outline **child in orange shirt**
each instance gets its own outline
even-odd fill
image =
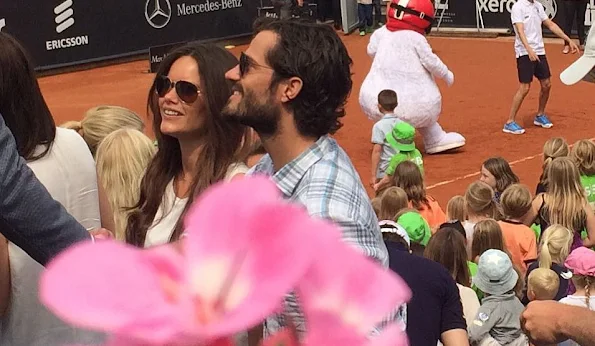
[[[537,247],[535,235],[531,228],[525,225],[521,222],[521,218],[528,212],[531,207],[532,199],[528,188],[520,184],[514,184],[507,187],[501,196],[501,205],[504,218],[498,222],[501,228],[503,237],[514,264],[520,269],[523,274],[525,273],[529,264],[537,259]]]

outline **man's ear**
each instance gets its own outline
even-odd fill
[[[282,92],[281,101],[284,103],[288,102],[296,98],[301,91],[303,85],[303,81],[298,77],[291,77],[284,82],[281,87],[281,94]]]

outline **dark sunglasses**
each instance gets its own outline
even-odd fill
[[[271,67],[261,65],[256,63],[248,56],[244,53],[240,53],[239,64],[240,76],[244,76],[249,70],[251,66],[257,66],[259,67],[273,70],[273,68]]]
[[[199,87],[190,82],[186,81],[177,81],[173,82],[166,76],[157,76],[154,83],[156,93],[161,97],[163,97],[174,87],[178,96],[183,102],[187,103],[191,103],[195,102],[198,96],[201,92]]]

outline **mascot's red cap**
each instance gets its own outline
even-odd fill
[[[410,30],[425,34],[429,32],[434,18],[434,8],[431,0],[391,0],[387,10],[387,28],[389,31],[406,30]]]

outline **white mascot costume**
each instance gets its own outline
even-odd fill
[[[434,154],[464,146],[465,138],[457,133],[446,133],[438,123],[438,119],[441,112],[441,95],[434,78],[443,78],[450,87],[454,81],[454,75],[432,50],[425,36],[431,27],[434,11],[432,3],[428,0],[392,0],[387,10],[387,24],[377,30],[371,35],[367,50],[368,54],[373,58],[372,66],[361,87],[359,98],[360,105],[369,119],[377,121],[384,115],[378,110],[378,94],[385,89],[391,89],[397,93],[398,105],[395,111],[397,117],[415,127],[423,138],[426,154]]]

